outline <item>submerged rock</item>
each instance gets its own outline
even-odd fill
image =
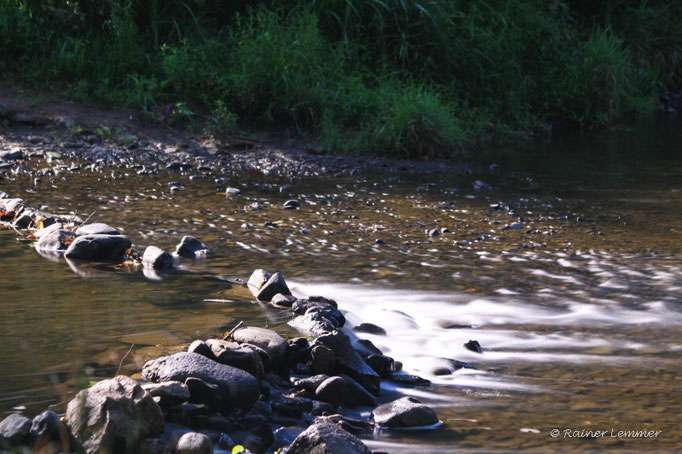
[[[172,268],[173,264],[173,257],[167,252],[155,246],[151,245],[146,248],[143,254],[142,263],[145,268],[152,269],[164,270]]]
[[[118,376],[112,379],[102,381],[87,389],[80,391],[68,405],[66,415],[66,421],[72,433],[83,445],[88,454],[117,452],[123,453],[136,451],[138,443],[146,437],[159,435],[163,432],[164,424],[162,411],[150,394],[143,389],[137,382],[126,376]]]
[[[312,425],[295,438],[287,450],[287,454],[372,454],[368,447],[358,438],[333,424],[326,422],[321,422]]]
[[[247,372],[234,367],[218,363],[196,353],[181,352],[170,356],[160,358],[147,362],[142,369],[142,376],[146,379],[152,381],[167,381],[172,380],[184,382],[188,377],[195,377],[220,387],[222,393],[221,407],[228,411],[237,408],[248,410],[258,398],[260,391],[256,378]]]
[[[131,246],[131,241],[128,237],[121,235],[84,235],[76,238],[70,245],[65,253],[65,257],[73,259],[94,260],[110,261],[120,259]]]
[[[394,401],[384,404],[374,409],[372,413],[375,423],[385,427],[392,427],[401,428],[431,426],[439,423],[438,417],[434,410],[423,404],[417,399],[413,397],[404,397]]]
[[[121,232],[114,228],[104,223],[94,223],[81,226],[76,230],[76,234],[80,236],[85,235],[97,234],[104,235],[121,235]]]
[[[213,254],[212,250],[198,239],[191,236],[184,236],[176,247],[174,255],[190,259],[202,258]]]

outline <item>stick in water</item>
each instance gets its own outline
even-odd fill
[[[128,351],[123,357],[120,362],[117,370],[115,375],[116,377],[119,373],[123,363],[125,359],[131,352],[135,344],[133,342],[130,347]]]

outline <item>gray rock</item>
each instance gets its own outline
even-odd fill
[[[366,389],[359,383],[348,375],[343,374],[339,375],[346,381],[347,391],[343,403],[343,405],[350,408],[354,408],[358,406],[365,406],[374,407],[378,404],[376,398]]]
[[[13,160],[22,159],[24,155],[22,150],[19,148],[13,148],[10,150],[0,150],[0,160]]]
[[[49,233],[59,229],[63,228],[62,224],[58,222],[54,222],[56,223],[51,224],[33,232],[33,236],[37,239],[39,239],[43,236]]]
[[[241,194],[241,190],[240,190],[236,188],[228,187],[225,192],[227,196],[238,196]]]
[[[142,263],[145,268],[151,269],[164,270],[172,268],[173,264],[173,258],[171,254],[155,246],[151,245],[146,248],[143,254]]]
[[[171,454],[171,449],[163,439],[159,438],[147,438],[142,440],[139,447],[139,454]]]
[[[313,312],[300,316],[296,317],[288,322],[287,324],[297,330],[303,335],[312,337],[319,336],[337,329],[334,323],[326,318],[320,313]]]
[[[382,405],[374,409],[372,413],[375,423],[385,427],[397,427],[401,428],[431,426],[439,422],[438,416],[433,409],[421,403],[418,399],[408,396],[396,400]]]
[[[255,327],[246,327],[234,331],[231,336],[236,342],[253,344],[261,348],[266,351],[272,360],[273,366],[278,367],[284,359],[288,345],[287,341],[274,331],[267,329]]]
[[[309,308],[316,306],[330,306],[338,310],[338,304],[334,300],[319,296],[311,296],[307,298],[299,299],[292,304],[292,312],[296,313],[301,315],[306,313]]]
[[[280,293],[284,295],[290,295],[291,293],[282,276],[281,273],[277,272],[272,275],[266,271],[261,269],[257,269],[252,274],[247,283],[247,286],[251,292],[258,300],[269,302],[276,294]]]
[[[213,443],[207,435],[195,432],[190,432],[182,435],[176,445],[175,454],[213,454]]]
[[[76,230],[76,234],[80,236],[85,235],[97,234],[104,235],[121,235],[121,232],[114,228],[104,223],[94,223],[81,226]]]
[[[237,408],[248,410],[258,398],[260,391],[257,380],[250,374],[240,369],[218,363],[196,353],[181,352],[176,354],[147,362],[142,370],[142,376],[146,379],[152,381],[167,381],[171,380],[184,381],[190,377],[199,378],[209,383],[218,385],[222,392],[221,407],[226,410]]]
[[[30,434],[33,441],[32,452],[37,452],[43,454],[55,454],[59,452],[68,452],[72,450],[70,433],[57,414],[51,411],[46,411],[34,417],[31,427]]]
[[[76,238],[69,246],[65,253],[65,257],[73,259],[94,260],[110,261],[120,259],[127,249],[131,248],[131,241],[128,237],[121,235],[84,235]]]
[[[264,376],[264,365],[258,353],[247,347],[243,347],[236,343],[218,339],[209,339],[205,342],[211,349],[218,362],[244,370],[248,372],[259,380]]]
[[[315,396],[318,400],[336,405],[340,405],[344,400],[347,390],[347,386],[345,380],[339,376],[333,376],[321,383],[315,391]]]
[[[281,448],[290,445],[295,439],[299,435],[304,431],[304,428],[296,426],[291,427],[281,427],[274,432],[274,440],[271,449],[276,452]]]
[[[76,238],[76,234],[68,230],[56,228],[52,230],[49,226],[47,229],[40,229],[42,230],[46,230],[50,229],[50,231],[41,233],[40,237],[35,245],[35,248],[42,251],[57,252],[61,252],[66,250],[71,242]]]
[[[12,413],[3,420],[0,424],[0,439],[3,438],[7,439],[12,445],[16,445],[22,442],[30,432],[31,426],[31,419],[16,413]]]
[[[197,239],[191,236],[184,236],[176,247],[174,255],[182,257],[192,259],[202,258],[213,254],[213,251],[207,246]]]
[[[271,300],[271,304],[282,307],[291,307],[297,298],[292,295],[284,295],[278,292]]]
[[[365,358],[365,362],[381,377],[386,377],[393,373],[397,371],[394,359],[390,357],[383,355],[373,354]]]
[[[191,403],[208,405],[211,408],[217,411],[221,410],[222,393],[220,387],[217,385],[205,382],[205,381],[195,377],[190,377],[186,379],[185,384],[188,388],[190,395],[190,401]]]
[[[375,395],[379,393],[380,380],[378,374],[368,365],[364,362],[360,356],[352,346],[349,337],[342,331],[335,330],[320,336],[312,343],[315,345],[323,345],[334,351],[336,360],[336,367],[339,372],[348,374],[360,383],[362,386]]]
[[[330,378],[328,375],[322,374],[312,376],[298,379],[292,379],[292,383],[295,388],[305,390],[309,392],[314,393],[319,386],[325,381]]]
[[[300,208],[300,203],[296,200],[291,199],[293,200],[287,200],[283,205],[283,209],[288,210],[294,210]]]
[[[306,310],[305,314],[317,313],[321,315],[325,318],[333,323],[335,327],[340,328],[345,325],[345,316],[338,309],[331,306],[312,306]]]
[[[297,437],[288,448],[287,454],[372,454],[368,447],[358,438],[333,424],[326,422],[320,422],[310,426]]]
[[[212,360],[217,361],[217,359],[213,353],[211,349],[204,341],[200,340],[195,340],[190,344],[188,348],[188,352],[192,353],[196,353],[206,357]]]
[[[164,429],[163,413],[151,395],[136,382],[127,376],[118,376],[112,379],[102,381],[87,389],[81,391],[67,405],[66,421],[72,433],[82,444],[87,453],[133,452],[142,438],[160,435]]]
[[[353,328],[353,331],[358,332],[379,335],[385,335],[387,334],[386,330],[379,326],[369,323],[361,323]]]
[[[333,351],[324,345],[317,345],[311,349],[311,364],[310,366],[313,373],[324,374],[332,374],[335,369],[335,355]]]
[[[141,386],[154,397],[159,397],[159,404],[163,407],[168,407],[180,404],[186,402],[190,399],[190,393],[188,387],[183,383],[176,381],[166,381],[168,382],[156,383],[148,383]]]
[[[264,368],[265,374],[271,371],[273,367],[273,363],[271,358],[269,354],[263,349],[255,345],[248,343],[241,343],[241,347],[247,348],[253,350],[260,358]]]
[[[35,213],[31,210],[24,209],[16,218],[12,224],[13,229],[27,229],[34,220]]]

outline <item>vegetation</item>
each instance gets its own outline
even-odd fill
[[[547,132],[552,125],[601,126],[652,111],[659,91],[680,81],[682,57],[682,3],[671,0],[485,0],[298,0],[246,2],[230,0],[0,0],[0,72],[22,82],[60,89],[82,101],[97,101],[120,107],[140,109],[152,120],[182,123],[200,116],[216,131],[232,131],[239,126],[285,124],[333,149],[357,152],[386,152],[414,158],[465,149],[475,142],[512,140]]]

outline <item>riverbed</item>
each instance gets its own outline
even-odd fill
[[[472,165],[472,172],[443,172],[419,176],[377,171],[292,178],[239,169],[193,169],[141,172],[135,157],[119,166],[92,167],[88,160],[35,156],[22,162],[23,171],[8,172],[0,189],[48,212],[76,215],[120,228],[140,251],[152,244],[171,251],[184,234],[199,238],[217,254],[201,261],[180,261],[175,271],[164,275],[127,265],[78,263],[41,256],[12,230],[0,230],[0,292],[2,299],[0,325],[0,410],[34,414],[50,406],[60,410],[79,384],[139,370],[146,359],[177,350],[195,339],[220,335],[242,321],[293,336],[287,314],[255,302],[240,282],[256,268],[281,271],[296,296],[322,295],[336,299],[350,326],[369,321],[386,329],[386,335],[363,334],[386,354],[403,362],[405,370],[431,380],[432,387],[383,390],[417,395],[436,409],[443,425],[432,433],[378,432],[365,441],[375,451],[406,452],[499,451],[677,451],[682,447],[680,362],[682,343],[682,120],[660,119],[631,129],[598,133],[490,153],[489,161],[499,166]],[[470,339],[481,343],[483,354],[463,347]],[[298,210],[283,210],[283,203],[293,198],[301,204]],[[35,180],[35,170],[60,168]],[[240,196],[226,196],[225,186],[239,188]],[[457,369],[455,359],[474,367]]]

